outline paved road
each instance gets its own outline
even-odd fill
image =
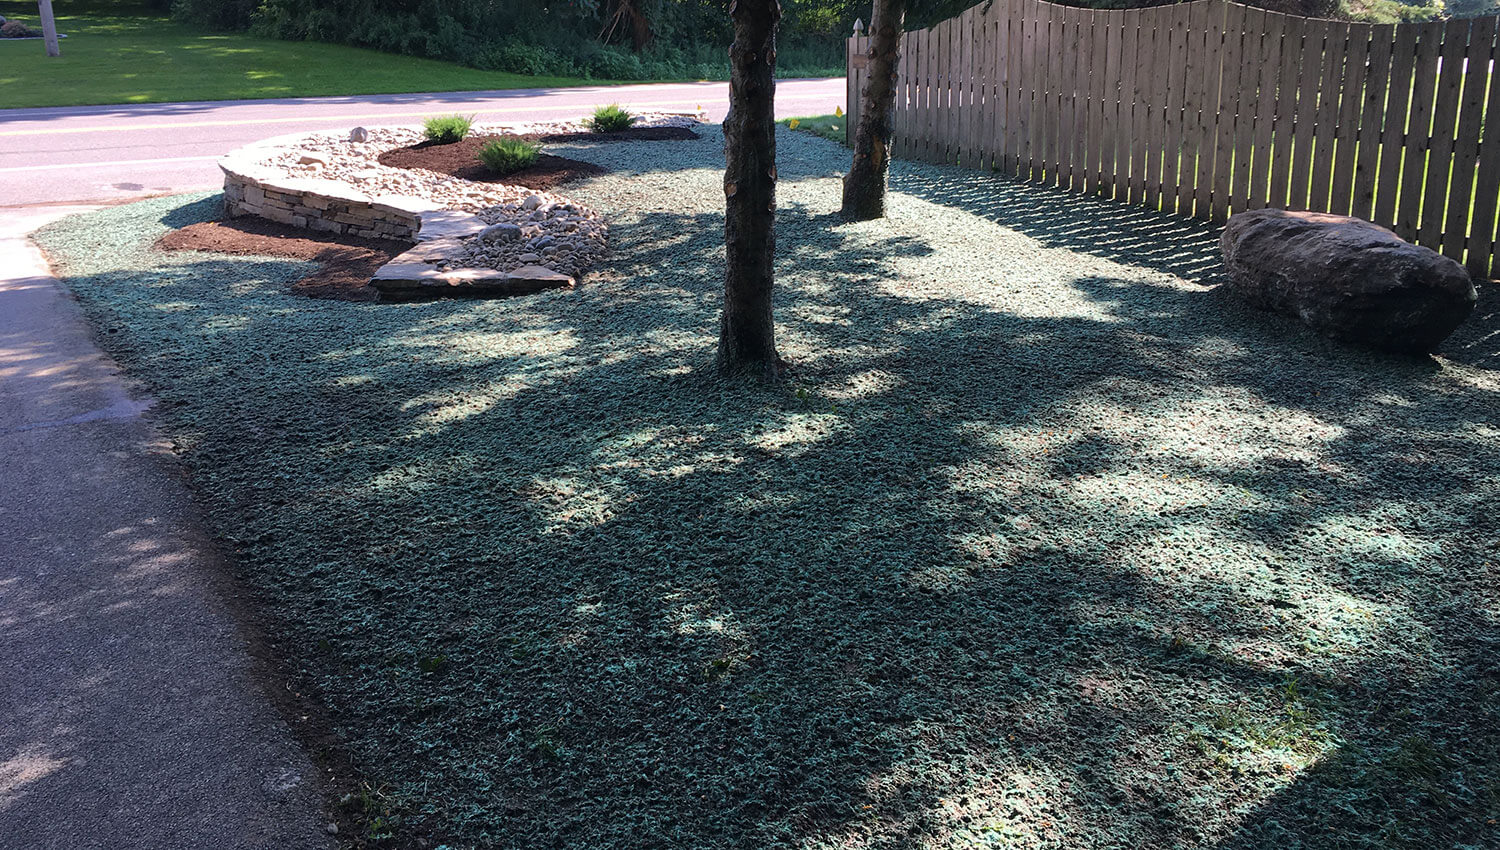
[[[23,234],[75,208],[55,207],[38,212],[0,211],[0,477],[0,847],[31,850],[321,850],[330,846],[316,770],[254,678],[252,657],[228,605],[235,588],[205,537],[186,489],[144,415],[150,401],[122,381],[114,364],[97,349],[77,309]]]
[[[720,120],[727,107],[727,83],[641,85],[621,87],[362,96],[10,110],[0,110],[0,208],[45,204],[116,201],[138,196],[215,188],[223,181],[214,160],[233,148],[270,135],[366,125],[415,123],[425,116],[454,112],[477,115],[480,120],[510,121],[577,117],[599,103],[616,102],[640,110],[695,111],[701,107],[710,120]],[[781,81],[778,85],[777,112],[781,117],[827,113],[844,106],[845,84],[842,79]]]

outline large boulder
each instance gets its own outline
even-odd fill
[[[1356,218],[1321,213],[1264,209],[1235,214],[1227,223],[1219,241],[1230,276],[1225,289],[1257,307],[1297,318],[1324,335],[1386,351],[1422,353],[1431,351],[1470,315],[1478,298],[1472,279],[1460,264],[1429,249],[1410,244],[1389,230]]]

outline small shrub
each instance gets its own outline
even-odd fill
[[[510,42],[498,47],[486,50],[478,55],[473,64],[482,69],[534,76],[578,76],[581,72],[569,58],[552,49],[542,46]]]
[[[16,38],[37,37],[42,35],[41,31],[31,28],[19,21],[10,20],[0,25],[0,37],[9,38]]]
[[[646,79],[646,71],[639,56],[607,47],[598,50],[589,60],[589,69],[592,76],[599,79],[612,80],[637,80]]]
[[[534,164],[538,159],[541,146],[515,137],[502,137],[488,142],[479,150],[478,156],[483,165],[495,174],[503,175],[518,171]]]
[[[635,120],[635,116],[617,104],[596,107],[591,118],[586,122],[592,131],[601,133],[618,131],[628,129]]]
[[[429,141],[440,144],[447,144],[460,141],[467,136],[473,126],[473,116],[450,115],[429,118],[424,121],[424,137]]]

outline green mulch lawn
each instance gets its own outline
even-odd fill
[[[645,848],[1408,848],[1500,846],[1500,314],[1493,286],[1442,359],[1402,359],[1348,349],[1220,297],[1214,231],[1190,222],[949,168],[895,162],[890,220],[849,225],[835,216],[847,151],[808,134],[781,132],[778,320],[781,351],[799,370],[784,388],[723,387],[711,376],[722,262],[722,138],[709,126],[700,141],[553,146],[615,170],[570,191],[611,216],[615,255],[577,290],[502,301],[360,304],[304,300],[285,291],[306,266],[267,259],[159,254],[147,246],[166,229],[213,216],[214,198],[162,198],[67,219],[39,236],[110,349],[160,399],[156,414],[185,461],[213,529],[279,623],[279,643],[311,680],[373,793],[353,798],[378,846]]]
[[[48,59],[41,41],[0,40],[0,107],[30,107],[317,96],[505,89],[607,84],[568,78],[534,77],[473,69],[450,63],[314,42],[293,42],[195,29],[134,8],[128,4],[80,4],[60,1],[56,5],[59,31],[69,36],[61,41],[61,57]],[[0,16],[17,19],[40,29],[36,3],[0,0]]]

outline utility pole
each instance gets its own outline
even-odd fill
[[[49,57],[60,57],[59,41],[52,4],[52,0],[38,0],[40,13],[45,41],[46,53]]]

